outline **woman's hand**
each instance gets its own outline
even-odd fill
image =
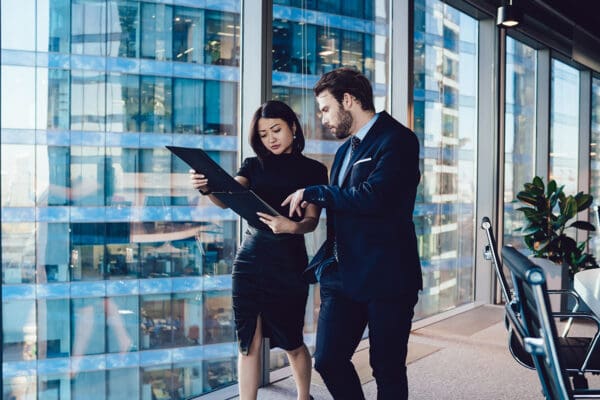
[[[271,229],[273,233],[277,234],[286,233],[295,233],[295,229],[297,225],[295,222],[283,216],[274,216],[260,212],[256,212],[259,217],[260,221],[264,223]]]
[[[210,190],[208,186],[208,180],[203,174],[199,173],[192,169],[190,169],[189,172],[190,179],[191,183],[194,188],[194,189],[198,190],[202,193],[208,193],[211,191]]]

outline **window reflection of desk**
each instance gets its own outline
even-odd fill
[[[585,303],[596,316],[600,316],[600,269],[590,269],[579,272],[574,275],[574,288],[577,293]]]

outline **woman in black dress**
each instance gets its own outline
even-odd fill
[[[232,280],[233,307],[239,346],[238,369],[240,400],[256,399],[260,373],[260,360],[262,337],[270,337],[270,347],[279,347],[286,351],[294,376],[300,400],[309,400],[311,361],[310,355],[303,341],[303,328],[308,286],[300,276],[308,262],[303,234],[313,231],[318,224],[320,209],[314,205],[309,205],[302,216],[286,217],[287,211],[281,204],[288,194],[306,186],[327,183],[327,168],[322,164],[301,154],[304,147],[304,136],[297,116],[289,106],[279,101],[268,101],[255,112],[250,127],[250,143],[257,156],[245,159],[235,177],[238,182],[252,190],[282,215],[274,217],[266,214],[259,214],[262,224],[248,227],[234,262]],[[201,171],[190,171],[193,187],[203,192],[218,206],[225,207],[220,201],[210,194],[210,184]]]

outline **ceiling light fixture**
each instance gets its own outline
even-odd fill
[[[501,6],[497,10],[497,26],[508,28],[516,27],[520,22],[521,18],[521,13],[519,9],[513,4],[513,0],[503,0]]]

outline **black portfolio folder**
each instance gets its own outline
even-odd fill
[[[261,212],[275,216],[280,214],[252,191],[246,188],[238,182],[231,176],[204,151],[202,149],[170,146],[165,147],[185,162],[196,171],[200,172],[206,176],[213,195],[243,218],[247,220],[249,224],[256,227],[264,225],[256,214],[256,212]]]

